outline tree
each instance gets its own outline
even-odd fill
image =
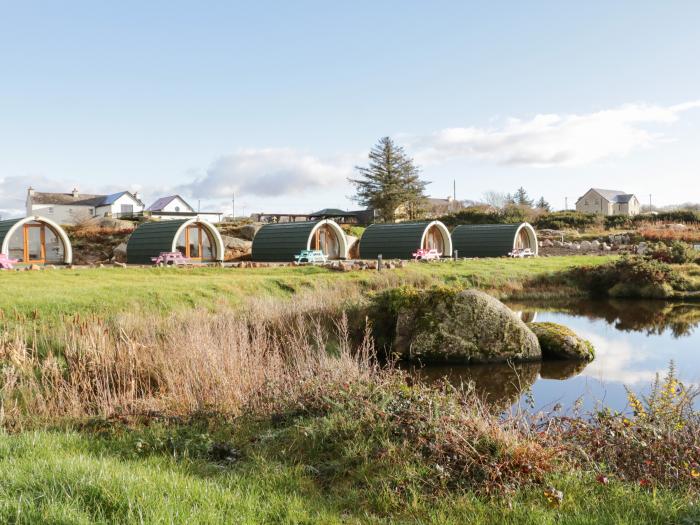
[[[518,205],[532,207],[533,205],[533,200],[529,198],[529,197],[526,191],[523,187],[518,188],[518,189],[513,197],[514,202]]]
[[[540,197],[536,204],[536,208],[543,210],[547,212],[551,212],[551,207],[549,203],[543,198],[545,197]]]
[[[483,195],[483,199],[485,203],[495,208],[500,209],[504,208],[509,201],[510,200],[510,196],[504,193],[491,190],[484,193]]]
[[[369,167],[355,166],[359,177],[348,179],[356,188],[355,201],[362,205],[377,210],[380,216],[384,221],[393,222],[396,217],[396,211],[401,205],[406,207],[410,219],[414,217],[426,197],[424,191],[427,183],[420,178],[420,170],[400,146],[396,145],[390,137],[382,137],[369,153]]]

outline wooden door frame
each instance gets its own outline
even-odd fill
[[[185,257],[193,260],[202,261],[204,260],[203,253],[203,249],[204,245],[203,240],[203,236],[206,235],[212,252],[212,260],[216,259],[216,252],[217,248],[205,226],[201,224],[190,224],[185,229]],[[190,253],[190,229],[198,229],[198,249],[199,257],[192,257]]]
[[[46,233],[44,224],[33,224],[29,223],[23,225],[24,263],[29,264],[45,264],[46,260]],[[40,232],[40,259],[30,260],[29,257],[29,232],[31,228],[38,228]]]

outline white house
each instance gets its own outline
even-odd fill
[[[213,223],[221,222],[223,218],[223,213],[219,212],[201,212],[197,211],[179,195],[172,195],[170,196],[162,197],[158,199],[146,209],[146,213],[152,217],[164,220],[197,217],[200,219]]]
[[[576,201],[576,210],[585,213],[592,213],[606,215],[626,215],[631,216],[638,215],[641,211],[641,204],[637,197],[633,194],[622,191],[592,188]]]
[[[140,199],[138,193],[134,194],[126,191],[108,195],[82,194],[76,189],[69,193],[57,193],[37,192],[31,187],[27,191],[26,210],[27,217],[36,215],[48,218],[60,224],[70,224],[91,217],[129,217],[143,212],[145,205]]]

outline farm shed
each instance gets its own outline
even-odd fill
[[[360,259],[375,259],[380,254],[386,259],[394,258],[399,259],[410,259],[417,249],[435,249],[444,256],[449,257],[452,253],[452,242],[450,234],[446,226],[439,221],[431,222],[388,224],[372,224],[364,232],[360,240]]]
[[[15,259],[24,264],[72,264],[72,249],[70,241],[64,230],[56,223],[48,219],[38,216],[30,216],[25,218],[0,221],[0,252],[10,259]]]
[[[536,256],[538,252],[537,236],[533,227],[528,223],[521,223],[517,224],[462,225],[452,231],[453,246],[460,257],[495,257],[506,256],[515,250],[530,249]]]
[[[186,258],[204,262],[223,261],[224,255],[224,247],[222,238],[218,230],[211,223],[195,218],[185,219],[143,223],[132,233],[127,244],[127,263],[132,264],[152,264],[152,257],[157,257],[160,253],[180,251]]]
[[[258,231],[253,240],[252,249],[252,261],[273,262],[292,262],[295,256],[303,250],[321,250],[330,259],[346,259],[348,250],[347,241],[344,231],[337,223],[331,220],[266,224]]]

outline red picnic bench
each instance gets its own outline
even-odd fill
[[[440,259],[443,253],[439,253],[436,249],[425,250],[427,249],[419,249],[414,253],[412,255],[415,260],[433,260]]]
[[[175,252],[162,252],[156,257],[152,257],[151,259],[155,265],[182,265],[190,263],[189,259],[185,258],[181,252],[177,251]]]
[[[0,270],[4,269],[9,270],[13,269],[13,265],[19,262],[17,259],[10,259],[4,254],[0,253]]]

